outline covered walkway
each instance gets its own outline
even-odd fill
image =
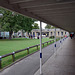
[[[43,75],[75,75],[75,38],[71,39],[69,38],[66,40],[65,41],[62,47],[63,48],[61,48],[50,58],[48,60],[42,67]],[[34,75],[39,75],[40,71],[39,73],[39,69]],[[56,54],[57,52],[57,56]]]
[[[42,74],[42,71],[41,71],[43,68],[43,75],[52,75],[50,74],[55,75],[75,75],[75,59],[74,61],[75,57],[75,49],[74,51],[75,47],[74,49],[75,43],[75,39],[73,39],[71,40],[70,38],[66,40],[62,47],[62,49],[59,49],[57,52],[57,56],[54,55],[44,64],[42,69],[41,70],[42,62],[42,50],[41,46],[42,40],[41,42],[42,37],[41,35],[42,31],[41,33],[42,29],[42,22],[44,22],[51,25],[56,26],[58,28],[64,29],[65,30],[69,32],[75,32],[75,0],[0,0],[0,6],[13,11],[20,13],[20,14],[28,16],[34,18],[38,20],[40,20],[40,38],[41,36],[40,41],[40,74]],[[25,73],[24,74],[20,72],[21,71],[22,71],[22,69],[19,69],[21,66],[23,69],[23,72],[24,71],[29,70],[28,72],[30,73],[30,70],[27,68],[25,69],[27,70],[24,70],[25,67],[23,65],[23,68],[21,65],[21,63],[18,67],[18,72],[14,72],[16,69],[17,71],[17,69],[16,67],[14,71],[14,68],[13,70],[12,75],[25,75],[25,74],[28,75],[24,72]],[[9,74],[4,74],[7,75],[11,75],[10,72],[12,71],[12,70],[8,72],[10,73]],[[39,72],[38,72],[34,75],[39,75]],[[34,67],[31,67],[31,71],[33,68]],[[18,74],[13,74],[13,73],[17,73]],[[55,32],[55,36],[56,37],[56,34]],[[55,46],[56,47],[56,44],[55,42]],[[55,31],[56,32],[56,28]],[[55,38],[55,40],[57,39]],[[57,49],[55,48],[55,50]],[[37,57],[39,57],[38,55]],[[3,73],[2,75],[4,75]],[[34,65],[34,62],[33,63]]]

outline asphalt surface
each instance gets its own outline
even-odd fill
[[[39,51],[35,53],[26,58],[25,58],[17,63],[6,69],[0,73],[0,75],[34,75],[35,72],[39,69],[40,65],[40,58]],[[42,59],[43,63],[43,64],[53,55],[54,51],[54,44],[52,44],[42,49],[43,57]],[[61,47],[60,46],[60,42],[58,40],[57,44],[57,48]]]

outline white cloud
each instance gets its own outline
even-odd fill
[[[45,29],[45,27],[47,24],[43,22],[42,23],[42,29]],[[35,23],[37,23],[40,29],[40,21],[36,21]]]

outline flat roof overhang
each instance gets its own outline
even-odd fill
[[[52,25],[60,28],[70,32],[75,32],[75,0],[0,0],[0,6],[16,12],[17,12],[26,16],[28,16],[32,18],[34,18],[43,22],[48,23],[46,24],[51,24]]]

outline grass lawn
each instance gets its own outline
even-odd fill
[[[31,46],[36,45],[40,43],[40,39],[30,39],[20,38],[16,38],[18,39],[6,40],[0,40],[0,56],[10,53],[14,51],[15,51],[26,48]],[[8,56],[8,57],[2,59],[2,68],[12,63],[12,56]],[[16,60],[27,55],[27,51],[25,51],[15,54],[15,60]],[[29,52],[30,54],[36,51],[37,51],[36,47],[32,48],[29,50]],[[42,43],[48,41],[53,39],[51,39],[47,38],[43,38],[42,41]],[[47,46],[47,44],[44,45]],[[49,44],[50,44],[50,43],[49,42]],[[40,46],[39,47],[40,49]]]
[[[31,46],[36,45],[40,43],[40,40],[38,39],[30,39],[20,38],[16,38],[18,39],[6,40],[0,40],[0,56],[3,55],[10,53],[14,51],[15,51],[26,48]],[[42,42],[45,42],[51,40],[49,38],[46,38],[42,39]]]

